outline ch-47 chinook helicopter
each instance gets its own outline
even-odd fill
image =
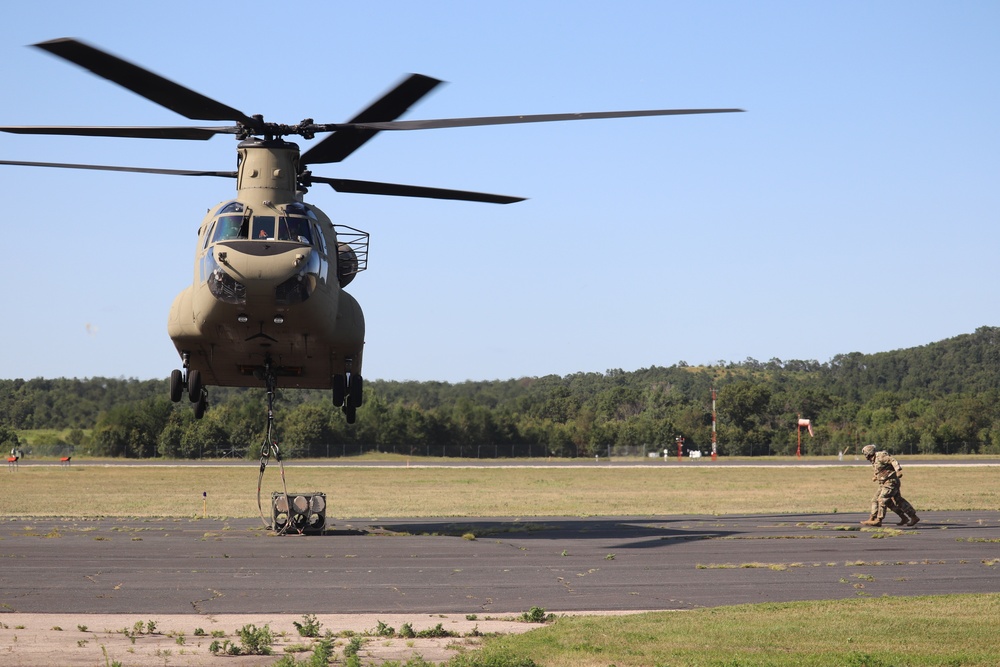
[[[346,123],[323,124],[307,119],[293,125],[265,122],[262,116],[246,114],[78,40],[62,38],[33,45],[193,120],[234,122],[224,126],[101,127],[97,126],[0,126],[1,131],[14,133],[164,139],[205,140],[217,134],[232,134],[238,139],[236,171],[204,171],[2,160],[0,164],[236,178],[236,195],[212,207],[199,226],[192,284],[177,295],[169,314],[168,331],[183,365],[171,373],[170,396],[177,403],[186,392],[199,419],[207,408],[207,386],[266,386],[270,398],[280,378],[283,386],[332,390],[332,399],[352,424],[362,400],[362,362],[365,331],[363,313],[357,301],[343,289],[367,266],[368,233],[343,225],[334,225],[324,212],[303,200],[308,188],[320,182],[339,192],[433,198],[507,204],[524,198],[483,193],[318,176],[309,171],[312,165],[340,162],[381,131],[427,129],[574,120],[734,112],[741,109],[676,109],[397,121],[413,105],[442,82],[420,74],[411,74]],[[330,134],[304,152],[284,137],[298,136],[308,140],[322,133]]]

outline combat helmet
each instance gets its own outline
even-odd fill
[[[862,452],[865,457],[869,459],[873,457],[876,451],[876,446],[873,444],[868,444],[862,448]]]

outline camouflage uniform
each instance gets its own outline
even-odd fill
[[[902,469],[898,461],[885,451],[875,452],[875,445],[867,445],[862,450],[866,457],[872,464],[874,471],[873,481],[879,483],[879,489],[873,497],[871,505],[871,512],[869,520],[860,522],[865,525],[880,526],[886,514],[886,509],[890,509],[898,515],[901,520],[898,525],[913,526],[920,520],[911,504],[902,497],[900,492]]]

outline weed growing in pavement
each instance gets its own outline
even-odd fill
[[[293,656],[287,655],[283,657],[275,663],[275,667],[327,667],[333,657],[333,638],[328,636],[317,643],[314,648],[311,656],[304,661],[300,662],[296,661]]]
[[[209,651],[215,655],[221,654],[226,655],[241,655],[241,648],[226,639],[221,642],[214,640],[209,647]]]
[[[545,623],[554,620],[554,614],[546,614],[545,610],[542,607],[532,606],[529,611],[522,613],[519,620],[529,623]]]
[[[960,537],[955,539],[958,542],[981,543],[1000,543],[1000,538],[964,538]]]
[[[252,624],[248,624],[238,631],[241,643],[241,653],[248,655],[270,655],[272,652],[271,645],[273,642],[273,635],[268,625],[258,628]]]
[[[422,638],[434,638],[453,637],[457,636],[457,633],[444,629],[442,624],[438,623],[434,628],[430,628],[417,632],[415,636]]]
[[[303,616],[302,624],[293,620],[293,624],[296,628],[300,636],[314,638],[319,636],[322,624],[319,622],[314,614],[307,614]]]
[[[106,648],[103,644],[101,647],[103,655],[105,659],[105,667],[123,667],[122,662],[115,660],[110,660]]]
[[[382,667],[436,667],[436,663],[426,661],[423,657],[418,654],[412,657],[404,663],[397,661],[388,661],[382,663]]]
[[[356,659],[363,645],[364,641],[360,636],[352,636],[343,650],[344,655],[347,660],[354,658]]]

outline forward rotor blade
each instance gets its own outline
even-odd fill
[[[743,109],[674,109],[670,110],[649,110],[528,115],[461,118],[379,122],[365,122],[355,124],[359,129],[384,130],[415,130],[527,123],[621,118],[675,115],[684,115],[743,112]]]
[[[414,104],[440,84],[440,80],[418,74],[412,74],[354,117],[348,124],[361,124],[378,121],[392,121],[402,115]],[[302,164],[310,164],[340,162],[377,134],[378,129],[360,128],[351,128],[337,131],[302,154]]]
[[[350,193],[401,196],[490,203],[507,204],[522,201],[526,198],[448,189],[443,189],[357,180],[332,178],[312,176],[311,181],[328,184],[336,191]]]
[[[173,175],[190,176],[208,176],[236,178],[237,171],[204,171],[134,167],[84,164],[39,162],[19,161],[0,160],[0,165],[42,167],[93,170]]]
[[[214,128],[210,127],[190,127],[172,126],[154,127],[104,126],[0,126],[0,131],[18,134],[32,134],[86,136],[166,139],[207,140],[218,134],[237,134],[238,126],[231,126]]]
[[[141,96],[191,119],[198,120],[228,120],[253,125],[254,121],[240,111],[198,93],[131,63],[72,38],[61,38],[36,44],[34,46],[78,65]]]

